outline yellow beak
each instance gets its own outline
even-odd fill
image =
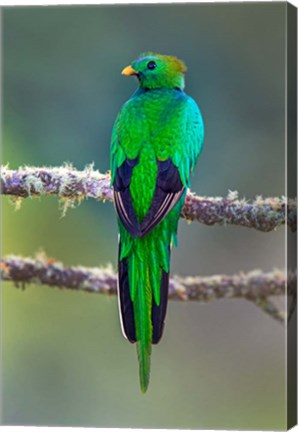
[[[130,66],[130,65],[126,67],[122,70],[121,74],[124,75],[128,76],[132,75],[137,74],[137,71],[134,69]]]

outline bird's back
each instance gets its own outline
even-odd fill
[[[160,89],[147,91],[139,90],[123,107],[120,113],[121,126],[118,130],[118,139],[128,159],[134,159],[138,158],[138,162],[134,168],[131,179],[130,190],[135,211],[140,220],[145,216],[151,204],[154,193],[158,168],[158,161],[164,161],[170,158],[180,159],[181,149],[187,146],[187,120],[190,114],[191,100],[183,91]]]

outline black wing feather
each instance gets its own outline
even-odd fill
[[[130,192],[129,187],[131,179],[132,171],[133,167],[138,163],[138,158],[134,159],[126,159],[120,167],[116,171],[115,179],[113,187],[114,191],[114,200],[117,213],[122,223],[127,230],[132,236],[137,237],[141,237],[141,232],[140,225],[137,219],[133,206]]]

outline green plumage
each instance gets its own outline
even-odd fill
[[[119,280],[122,305],[121,313],[136,342],[139,362],[141,391],[145,392],[149,384],[151,344],[153,340],[154,326],[159,326],[160,312],[165,306],[161,303],[166,301],[166,295],[161,295],[161,289],[167,290],[167,277],[170,265],[170,249],[172,244],[176,245],[177,226],[186,191],[190,184],[190,176],[202,147],[204,131],[202,118],[195,101],[183,92],[185,65],[174,57],[145,53],[122,72],[127,75],[136,75],[141,86],[123,106],[117,118],[113,129],[111,147],[111,183],[117,196],[116,204],[120,237],[119,264],[124,276]],[[150,231],[144,235],[139,229],[150,211],[154,213]],[[124,292],[126,270],[128,275],[129,297]],[[133,316],[131,323],[129,315],[131,301]]]

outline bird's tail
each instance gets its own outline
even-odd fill
[[[149,275],[149,268],[148,263],[141,263],[140,261],[138,268],[138,283],[133,304],[134,304],[134,314],[136,334],[138,359],[139,363],[139,372],[141,392],[145,393],[148,387],[150,372],[150,362],[152,338],[152,323],[151,319],[152,299],[152,290]]]
[[[119,288],[120,311],[122,327],[123,332],[130,342],[136,342],[139,364],[139,368],[140,384],[142,392],[145,393],[149,385],[151,345],[156,343],[160,340],[163,330],[167,304],[169,275],[169,267],[170,251],[169,246],[165,248],[163,244],[156,249],[156,239],[150,238],[150,234],[144,238],[132,238],[130,248],[125,247],[121,239],[119,245],[119,264],[118,268],[119,276],[118,290]],[[156,250],[159,250],[163,245],[165,265],[164,267],[156,257]]]

